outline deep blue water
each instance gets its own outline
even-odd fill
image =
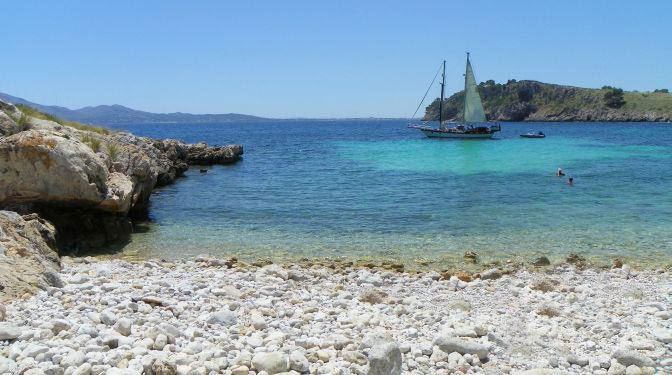
[[[495,140],[429,140],[402,121],[378,120],[374,121],[285,121],[232,124],[168,124],[120,126],[138,135],[214,144],[242,143],[246,149],[243,161],[231,166],[215,166],[205,175],[193,169],[175,184],[158,190],[152,197],[149,231],[136,234],[123,252],[129,256],[187,257],[202,253],[238,254],[244,257],[330,256],[341,255],[361,257],[427,258],[438,263],[450,263],[467,251],[475,251],[484,258],[544,255],[560,258],[570,252],[603,259],[623,256],[639,263],[672,259],[672,124],[504,123]],[[559,166],[576,179],[573,187],[554,175]],[[540,130],[548,134],[546,139],[521,139],[518,134]]]

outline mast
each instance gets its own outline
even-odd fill
[[[465,69],[465,73],[464,98],[463,119],[463,123],[466,124],[467,104],[468,100],[467,99],[467,81],[469,62],[469,52],[466,52],[467,56],[467,61]]]
[[[439,110],[439,121],[440,129],[445,129],[442,116],[442,106],[444,98],[445,78],[445,65],[446,61],[444,59],[443,64],[443,69],[441,87],[441,92]]]

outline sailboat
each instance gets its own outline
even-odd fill
[[[427,137],[434,138],[450,138],[483,139],[492,138],[495,132],[501,131],[500,124],[488,125],[480,96],[478,92],[475,78],[469,57],[469,53],[467,51],[467,57],[465,78],[464,99],[464,115],[462,121],[458,123],[453,127],[447,127],[443,117],[443,107],[445,80],[445,59],[443,63],[443,70],[441,86],[441,93],[439,105],[439,128],[435,128],[423,125],[411,125],[410,128],[414,128],[423,132]]]

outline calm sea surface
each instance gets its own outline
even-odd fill
[[[495,140],[429,140],[416,130],[407,129],[405,121],[285,121],[238,124],[170,124],[118,126],[139,135],[213,144],[242,143],[246,149],[243,161],[231,166],[213,166],[206,175],[193,168],[175,184],[159,189],[152,197],[150,219],[123,250],[123,256],[185,258],[200,254],[237,254],[242,257],[286,258],[296,256],[348,256],[412,260],[424,258],[439,266],[459,261],[465,251],[474,251],[487,260],[545,255],[552,259],[574,252],[602,261],[619,256],[638,263],[669,262],[672,257],[672,124],[504,123]],[[553,174],[559,166],[576,179],[573,187]],[[518,134],[540,130],[548,134],[546,139],[521,139]]]

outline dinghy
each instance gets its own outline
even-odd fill
[[[531,133],[521,134],[520,137],[527,138],[545,138],[545,134],[541,131],[537,133]]]

